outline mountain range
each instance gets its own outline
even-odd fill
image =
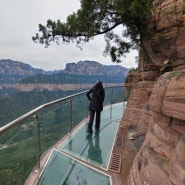
[[[122,67],[119,65],[103,65],[95,61],[90,61],[86,60],[84,61],[80,61],[76,63],[67,63],[65,69],[56,70],[52,71],[46,71],[42,69],[34,68],[30,65],[22,62],[10,60],[11,59],[1,59],[0,62],[0,75],[9,75],[14,76],[12,75],[19,76],[31,76],[35,75],[40,74],[50,75],[63,72],[65,73],[72,74],[91,75],[104,75],[111,76],[127,75],[127,73],[129,69],[124,67]]]
[[[102,80],[106,86],[110,86],[116,83],[124,83],[124,80],[129,70],[128,68],[125,68],[118,65],[103,65],[97,62],[93,61],[80,61],[76,63],[67,63],[64,70],[46,71],[42,69],[38,69],[31,66],[22,62],[15,61],[8,59],[7,60],[3,59],[4,60],[0,60],[0,97],[9,95],[16,90],[21,91],[42,91],[46,90],[50,91],[63,90],[77,90],[89,88],[93,84],[98,80]]]

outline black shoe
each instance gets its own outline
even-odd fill
[[[99,127],[95,127],[96,132],[99,132],[100,128],[99,130]]]
[[[92,133],[94,131],[91,129],[87,129],[87,133]]]

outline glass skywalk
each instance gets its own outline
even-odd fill
[[[86,133],[86,129],[88,120],[86,121],[76,130],[56,149],[54,149],[39,180],[38,185],[49,185],[53,184],[58,185],[73,185],[80,184],[89,185],[93,184],[109,185],[111,184],[110,177],[96,169],[90,165],[96,166],[101,169],[101,168],[105,171],[107,170],[110,158],[120,119],[122,117],[125,105],[124,103],[119,103],[111,105],[105,107],[101,115],[101,125],[99,133],[94,130],[92,134]],[[73,155],[75,157],[69,157]]]

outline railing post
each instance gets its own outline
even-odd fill
[[[38,115],[36,114],[32,117],[34,118],[35,134],[35,145],[36,161],[36,167],[35,172],[38,172],[40,169],[40,157],[41,153],[40,138],[40,123],[38,119]]]
[[[111,88],[110,103],[110,120],[112,120],[112,100],[113,92],[113,88]]]
[[[70,117],[69,121],[70,119],[70,134],[72,130],[72,101],[73,100],[69,99],[69,107],[70,111],[69,109]]]
[[[86,116],[88,120],[89,110],[89,101],[87,97],[86,100],[86,111],[87,109]]]
[[[124,111],[125,103],[125,87],[123,87],[123,109]]]

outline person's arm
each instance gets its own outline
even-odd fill
[[[90,102],[91,100],[91,96],[90,95],[93,91],[91,88],[86,94],[86,95],[89,100]]]

